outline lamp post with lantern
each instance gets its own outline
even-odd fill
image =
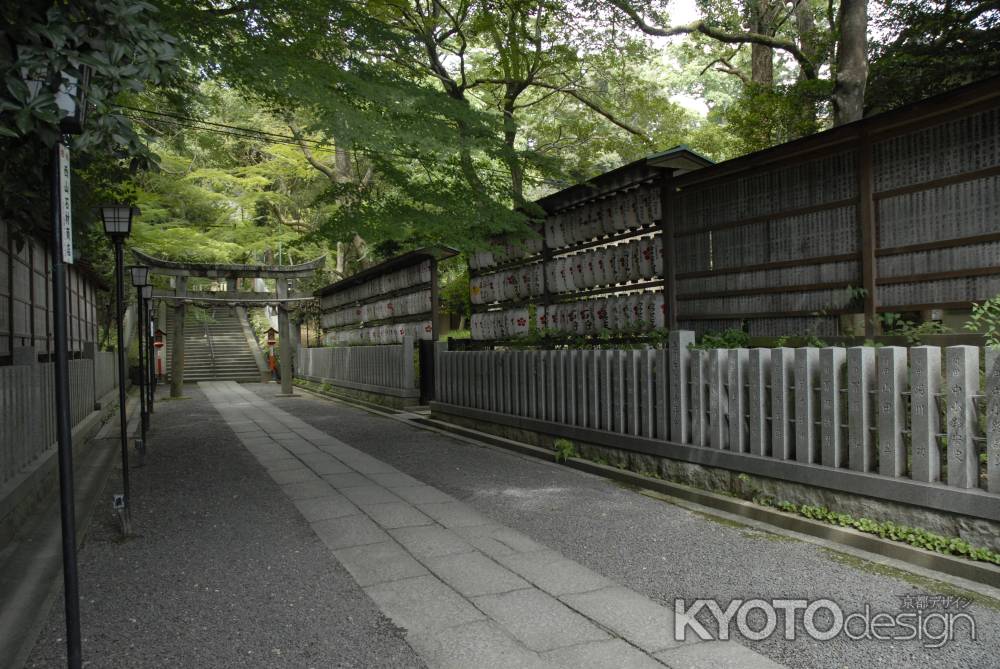
[[[156,355],[154,371],[154,376],[158,381],[162,380],[163,375],[162,360],[160,356],[160,351],[164,348],[166,335],[163,331],[157,328],[153,336],[153,345],[156,350]]]
[[[272,380],[278,381],[278,373],[277,360],[275,356],[274,349],[277,342],[277,336],[278,332],[275,328],[271,327],[267,330],[266,336],[266,340],[268,348],[268,358],[267,362],[269,371],[271,372]]]
[[[60,114],[59,128],[60,136],[51,148],[51,182],[50,186],[51,222],[50,239],[52,266],[53,347],[57,457],[58,463],[67,656],[67,665],[73,669],[81,667],[82,662],[75,518],[69,366],[66,282],[66,265],[73,263],[70,154],[66,136],[82,133],[86,117],[90,70],[88,66],[81,66],[75,75],[65,71],[59,72],[55,95]],[[44,82],[25,71],[24,77],[29,88],[40,89]]]
[[[130,234],[133,217],[139,213],[138,209],[126,204],[109,204],[100,208],[105,231],[113,243],[115,251],[115,274],[119,397],[119,411],[123,492],[115,500],[115,509],[120,513],[123,533],[127,536],[130,532],[129,502],[130,498],[130,489],[125,380],[126,358],[124,346],[124,325],[123,320],[124,302],[123,249],[125,241]]]
[[[146,338],[146,366],[147,410],[147,419],[154,411],[154,400],[156,381],[154,370],[154,360],[155,352],[154,347],[153,306],[152,293],[153,287],[149,282],[141,289],[146,315],[146,330],[144,334]]]

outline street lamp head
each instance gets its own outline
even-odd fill
[[[130,272],[133,285],[138,288],[145,287],[148,283],[149,267],[142,265],[133,265],[128,267],[129,272]]]
[[[123,240],[129,236],[131,229],[133,216],[141,214],[138,208],[122,204],[109,204],[101,207],[101,214],[106,234],[114,240]]]
[[[153,287],[151,284],[147,284],[141,287],[141,293],[143,300],[152,300],[152,295]]]
[[[21,79],[28,88],[30,99],[34,98],[49,82],[53,89],[56,105],[59,111],[58,121],[60,132],[64,134],[81,134],[85,122],[92,69],[89,65],[81,64],[71,71],[63,70],[52,76],[46,73],[44,68],[33,70],[23,66],[20,70]],[[28,55],[20,45],[17,49],[17,56],[20,59]]]
[[[61,72],[61,83],[56,94],[56,103],[61,112],[60,129],[64,134],[82,134],[86,116],[91,68],[82,64],[79,70],[79,76],[75,76],[65,71]]]

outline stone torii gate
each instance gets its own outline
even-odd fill
[[[310,277],[325,265],[325,255],[305,263],[294,265],[260,265],[193,263],[164,260],[133,249],[132,253],[138,262],[151,268],[149,273],[174,277],[174,291],[154,291],[154,297],[168,302],[173,310],[174,327],[171,363],[171,397],[182,396],[184,357],[184,322],[187,304],[193,303],[251,307],[277,305],[279,314],[280,359],[282,395],[291,395],[293,378],[292,369],[293,352],[295,345],[288,310],[290,304],[315,300],[313,296],[294,296],[289,293],[289,282],[293,279]],[[276,289],[275,293],[250,293],[237,290],[238,278],[275,279]],[[197,277],[226,280],[226,291],[187,291],[187,277]]]

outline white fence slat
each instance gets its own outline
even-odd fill
[[[963,488],[975,488],[978,484],[978,453],[973,439],[975,432],[975,409],[973,395],[977,393],[979,388],[979,350],[977,346],[948,346],[946,353],[948,394],[947,401],[947,434],[948,438],[947,459],[947,485]]]
[[[747,394],[746,384],[749,361],[749,352],[746,348],[730,349],[727,372],[728,402],[729,449],[739,453],[747,452],[748,447],[746,414]]]
[[[911,477],[915,480],[925,482],[936,482],[940,480],[940,450],[938,444],[938,434],[940,430],[940,419],[937,399],[941,389],[941,348],[932,346],[918,346],[910,349],[911,462]]]
[[[888,346],[879,349],[876,354],[878,383],[877,420],[879,451],[879,473],[884,476],[899,477],[906,474],[906,451],[903,433],[905,426],[905,412],[903,394],[907,389],[907,351],[904,347]]]
[[[843,435],[843,385],[842,378],[846,363],[846,349],[839,347],[827,347],[820,350],[821,428],[821,462],[824,466],[838,468],[843,467],[846,463]]]
[[[867,472],[871,471],[874,465],[874,454],[872,428],[872,396],[875,380],[875,350],[869,347],[850,347],[848,351],[848,435],[849,466],[853,470]]]
[[[792,459],[794,454],[794,435],[791,426],[791,415],[792,409],[791,394],[794,360],[794,349],[782,347],[771,350],[771,412],[772,456],[784,460]]]
[[[621,433],[626,433],[626,401],[626,357],[627,351],[621,350],[614,350],[613,355],[612,371],[613,389],[612,396],[614,404],[614,431]]]
[[[589,351],[590,359],[588,366],[588,375],[591,379],[591,383],[588,387],[589,391],[588,413],[591,427],[595,429],[601,429],[604,424],[604,411],[610,411],[610,407],[601,403],[603,392],[602,386],[603,382],[604,351],[598,350]]]
[[[479,387],[478,392],[479,408],[483,410],[489,410],[490,404],[491,383],[490,378],[490,367],[489,352],[485,351],[476,351],[477,375]]]
[[[526,351],[528,371],[524,389],[525,397],[528,403],[528,410],[525,415],[531,418],[541,418],[544,412],[539,411],[538,405],[542,399],[541,395],[538,391],[538,372],[541,365],[541,357],[538,351]]]
[[[445,349],[446,344],[442,342],[436,345],[435,360],[435,397],[438,402],[445,403],[451,403],[449,393],[452,386],[450,382],[450,371],[449,366],[452,359],[452,354]]]
[[[655,349],[655,376],[656,384],[655,391],[656,401],[654,409],[655,413],[655,437],[661,440],[670,440],[670,406],[668,394],[669,385],[668,376],[668,350],[664,348]]]
[[[656,434],[655,423],[656,418],[655,413],[656,400],[655,387],[655,377],[656,351],[650,348],[640,351],[641,356],[640,367],[640,397],[642,406],[641,425],[641,435],[648,438],[655,438]]]
[[[576,391],[577,387],[576,374],[576,360],[578,351],[560,351],[566,358],[566,383],[565,387],[566,391],[566,422],[570,425],[576,425]]]
[[[553,376],[555,372],[554,366],[554,362],[556,351],[552,350],[546,350],[540,358],[541,371],[537,378],[538,382],[538,418],[546,420],[551,420],[552,418],[549,412],[550,407],[553,403],[554,398],[550,395],[549,390],[554,383]]]
[[[987,402],[986,431],[987,444],[986,448],[987,458],[987,491],[1000,494],[1000,350],[994,349],[986,349],[986,381],[985,385]]]
[[[750,452],[756,455],[765,456],[770,455],[770,431],[768,421],[768,386],[771,373],[770,368],[771,350],[762,348],[750,349],[749,355],[748,388],[748,419]]]
[[[819,349],[811,347],[803,347],[795,350],[795,442],[796,461],[811,464],[819,461],[819,450],[817,425],[819,410],[815,397],[816,384],[819,374]]]
[[[709,423],[708,443],[712,448],[725,449],[728,445],[728,427],[727,423],[728,401],[726,384],[727,380],[727,373],[728,351],[723,349],[713,349],[707,352],[707,383]]]
[[[565,351],[552,351],[552,363],[555,367],[556,398],[556,420],[561,423],[566,423],[566,359],[564,355]]]
[[[707,429],[707,397],[705,385],[707,361],[707,351],[699,350],[693,350],[690,356],[691,365],[690,384],[691,426],[691,443],[698,446],[705,446],[708,440]]]
[[[514,414],[523,417],[527,415],[527,403],[528,401],[526,373],[527,368],[525,351],[515,351],[512,358],[513,372],[512,402],[514,405]]]
[[[485,409],[492,412],[497,411],[497,399],[499,382],[497,374],[498,356],[487,350],[484,354],[484,366],[485,382],[486,386],[484,390],[485,396]]]
[[[670,439],[678,443],[691,443],[690,394],[689,384],[691,352],[689,348],[695,341],[695,332],[681,330],[670,332],[668,353],[669,361]]]
[[[639,356],[641,351],[633,349],[625,352],[625,379],[627,386],[626,396],[627,406],[627,418],[626,425],[628,434],[636,436],[640,434],[641,399],[640,394],[640,361]]]

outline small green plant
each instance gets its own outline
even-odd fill
[[[577,457],[575,446],[572,441],[561,438],[554,441],[555,458],[556,462],[565,462],[572,457]]]
[[[693,345],[689,348],[702,350],[719,349],[745,348],[749,346],[750,340],[748,333],[739,328],[730,328],[720,333],[707,332],[701,337],[701,341]]]
[[[987,548],[976,548],[963,539],[956,537],[946,537],[923,529],[899,525],[890,521],[878,521],[864,517],[856,519],[848,514],[836,512],[822,506],[800,505],[787,501],[765,503],[785,512],[843,527],[848,527],[886,539],[907,543],[913,546],[944,554],[961,556],[970,559],[1000,565],[1000,554]]]
[[[859,310],[863,309],[868,292],[865,288],[861,287],[848,286],[846,290],[849,302],[848,303],[848,308],[852,310]]]
[[[970,319],[963,326],[965,330],[984,334],[987,346],[993,349],[1000,349],[1000,294],[981,303],[973,303]]]
[[[910,346],[923,344],[924,337],[928,335],[947,334],[951,330],[938,321],[926,321],[918,324],[904,318],[898,313],[887,312],[880,316],[883,332],[888,335],[896,335],[905,337]]]

